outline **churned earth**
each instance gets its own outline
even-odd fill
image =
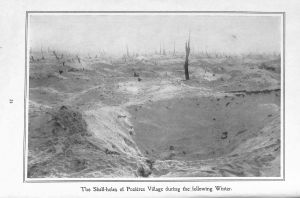
[[[57,59],[50,51],[41,58],[39,53],[32,52],[29,66],[28,135],[28,145],[27,174],[28,178],[116,178],[155,177],[280,177],[280,147],[281,143],[280,130],[280,56],[274,55],[208,56],[203,54],[190,56],[190,80],[184,80],[184,55],[160,55],[152,54],[129,57],[114,57],[106,55],[95,57],[78,58],[74,55],[66,54]]]

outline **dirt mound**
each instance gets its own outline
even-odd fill
[[[88,135],[87,129],[87,125],[84,119],[83,118],[81,113],[66,106],[62,106],[57,109],[49,111],[45,113],[45,117],[43,121],[45,122],[44,125],[40,125],[44,128],[41,131],[41,133],[37,134],[36,133],[37,137],[42,137],[57,136],[55,137],[63,136],[67,136],[71,135],[78,134],[82,136]]]
[[[62,106],[57,109],[50,109],[37,121],[41,122],[40,128],[36,128],[32,130],[32,133],[30,133],[29,142],[29,150],[32,155],[40,155],[41,157],[39,161],[36,161],[36,159],[29,160],[28,177],[41,176],[50,175],[51,171],[47,170],[46,166],[49,166],[49,160],[54,158],[70,157],[72,154],[72,147],[75,145],[88,145],[86,137],[90,136],[87,130],[87,125],[80,112],[74,110],[66,106]],[[71,163],[68,169],[76,170],[83,169],[85,163],[85,159],[75,158],[71,160]]]
[[[52,116],[53,120],[53,125],[55,126],[54,131],[58,132],[62,132],[62,134],[66,135],[79,134],[83,136],[88,134],[87,131],[87,125],[80,112],[75,111],[65,106],[61,106],[58,111],[54,112]]]
[[[125,155],[124,153],[136,152],[136,148],[130,140],[130,136],[115,132],[113,136],[108,134],[112,131],[105,133],[106,127],[96,135],[89,132],[89,128],[85,119],[88,119],[82,113],[69,106],[63,106],[53,109],[47,109],[31,115],[30,131],[28,144],[29,152],[28,165],[27,174],[29,178],[58,177],[115,177],[143,177],[148,176],[152,173],[145,160],[142,156],[132,155]],[[116,120],[122,120],[127,118],[119,117],[115,116]],[[117,123],[113,123],[110,127],[114,127]],[[113,137],[117,139],[113,141],[109,139]],[[131,150],[124,150],[119,148],[126,148]],[[101,118],[98,122],[103,122]]]

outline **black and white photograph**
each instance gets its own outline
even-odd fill
[[[26,179],[121,179],[193,179],[214,178],[223,179],[234,178],[279,179],[283,177],[283,75],[283,13],[269,13],[175,12],[160,12],[62,13],[29,13],[27,17],[27,93],[26,102],[25,175]]]
[[[136,0],[54,0],[48,1],[26,0],[1,0],[0,5],[0,132],[0,198],[60,198],[65,197],[88,198],[113,198],[222,197],[300,197],[300,161],[298,156],[300,148],[299,102],[300,50],[300,0]]]

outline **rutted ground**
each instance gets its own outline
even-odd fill
[[[65,56],[64,60],[56,60],[49,55],[46,59],[30,63],[28,162],[28,177],[152,177],[237,176],[279,176],[280,172],[280,88],[280,60],[274,62],[270,57],[230,58],[222,58],[192,57],[190,68],[192,80],[183,82],[182,57],[159,56],[136,58],[126,62],[121,59],[105,58],[86,59],[76,63],[71,57]]]

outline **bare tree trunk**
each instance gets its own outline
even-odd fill
[[[188,80],[189,80],[189,72],[188,68],[189,62],[190,46],[190,37],[189,40],[185,43],[185,47],[186,55],[184,67],[185,73],[185,79]]]
[[[35,60],[33,56],[30,56],[30,62],[34,62]]]
[[[166,55],[166,52],[165,47],[163,42],[163,47],[162,51],[163,55]]]
[[[57,55],[55,51],[53,51],[53,53],[57,60],[59,60],[59,57]]]
[[[127,57],[131,56],[130,55],[129,52],[128,45],[126,45],[126,49]]]
[[[44,56],[42,46],[41,48],[41,52],[42,58],[40,59],[44,60],[45,59]]]
[[[159,54],[161,55],[162,54],[161,47],[161,42],[160,45],[160,50]]]
[[[78,55],[76,57],[78,61],[78,63],[81,63],[80,58]]]
[[[175,45],[175,40],[174,43],[173,56],[177,55],[176,54]]]

